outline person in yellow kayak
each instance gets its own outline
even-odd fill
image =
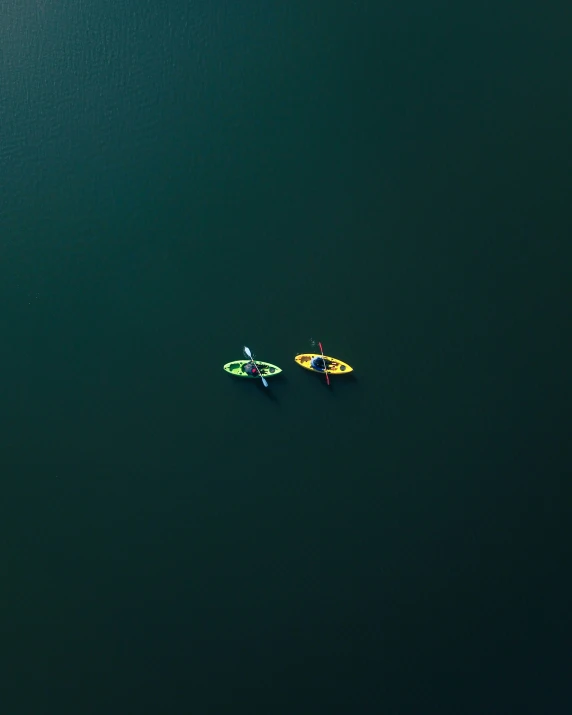
[[[328,362],[323,357],[319,356],[314,356],[311,361],[312,368],[318,371],[323,371],[329,368]]]

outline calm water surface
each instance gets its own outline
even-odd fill
[[[569,713],[565,649],[570,633],[564,479],[570,460],[569,324],[571,52],[564,9],[557,18],[530,6],[459,8],[443,3],[295,2],[4,0],[0,7],[0,363],[2,374],[0,420],[3,689],[6,715],[21,713],[476,713]],[[285,371],[268,389],[224,375],[222,364],[240,356],[244,344]],[[318,342],[356,371],[331,385],[297,367],[292,358]]]

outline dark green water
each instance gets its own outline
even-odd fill
[[[25,2],[6,0],[1,9],[0,152],[1,505],[3,713],[68,713],[567,713],[570,628],[567,538],[570,403],[569,350],[571,88],[570,12],[536,14],[521,3],[507,10],[359,0],[268,2],[152,0]],[[312,338],[355,367],[355,377],[336,380],[331,389],[293,364],[294,354],[311,349]],[[244,343],[286,371],[268,390],[224,375],[222,364],[239,356]]]

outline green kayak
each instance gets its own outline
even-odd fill
[[[266,378],[277,375],[282,372],[281,368],[275,365],[265,362],[256,360],[256,367],[251,360],[235,360],[224,365],[224,370],[229,373],[238,377],[253,378],[258,379],[261,375]],[[257,366],[260,370],[260,373],[257,369]]]

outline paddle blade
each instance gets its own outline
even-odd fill
[[[249,348],[245,346],[244,345],[243,350],[244,354],[249,358],[252,359],[252,354]]]
[[[268,383],[265,378],[261,376],[262,382],[265,387],[268,387]]]

